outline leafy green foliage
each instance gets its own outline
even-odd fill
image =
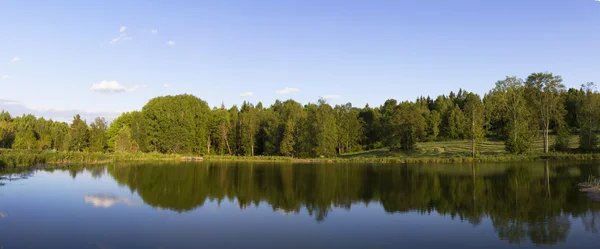
[[[132,140],[130,128],[127,126],[123,126],[119,131],[115,137],[114,143],[115,145],[115,152],[121,153],[132,152],[136,149],[134,145],[134,141]]]
[[[210,110],[206,102],[192,95],[182,95],[159,97],[152,99],[143,107],[142,111],[147,125],[146,130],[150,147],[154,150],[162,153],[201,154],[208,152],[210,115]]]
[[[89,140],[90,146],[90,151],[95,152],[105,152],[108,147],[108,141],[106,132],[108,124],[104,118],[96,118],[92,124],[90,124],[90,133],[89,131],[90,136]]]
[[[577,112],[578,123],[581,124],[580,137],[580,149],[584,151],[592,151],[596,149],[598,145],[598,140],[596,132],[598,130],[600,118],[600,96],[596,90],[596,86],[592,83],[588,83],[582,86],[579,97]]]
[[[34,132],[31,130],[21,130],[16,133],[16,137],[12,146],[13,149],[25,149],[29,150],[37,148],[36,147],[36,138]]]
[[[555,122],[559,123],[564,121],[565,109],[560,97],[560,92],[564,91],[564,87],[561,76],[556,76],[551,73],[532,73],[527,79],[526,84],[526,94],[529,105],[533,108],[533,116],[538,119],[541,125],[542,133],[544,144],[544,150],[547,154],[549,150],[549,134],[551,122]]]
[[[472,142],[472,156],[475,157],[476,153],[476,144],[482,140],[485,136],[484,121],[484,106],[479,96],[473,93],[469,93],[466,98],[464,106],[465,112],[464,110],[466,125],[466,135]]]
[[[552,149],[556,151],[564,151],[568,150],[569,147],[571,142],[571,134],[569,129],[565,126],[562,126],[558,128],[557,135],[554,144],[552,145]]]
[[[83,151],[88,148],[89,140],[89,130],[88,126],[85,121],[81,119],[80,115],[76,115],[70,127],[68,135],[68,142],[70,150],[75,151]]]
[[[109,123],[98,117],[89,126],[78,114],[70,124],[37,118],[32,115],[13,117],[8,112],[0,111],[0,148],[36,149],[65,151],[120,152],[150,152],[201,155],[324,157],[384,148],[409,152],[417,149],[417,143],[469,139],[471,143],[471,154],[476,155],[480,145],[488,138],[493,141],[504,141],[506,151],[516,154],[528,153],[541,132],[545,151],[548,151],[549,137],[563,127],[579,132],[580,150],[593,152],[597,147],[596,133],[600,122],[600,95],[591,84],[565,91],[561,77],[550,73],[533,73],[525,81],[513,76],[497,82],[495,88],[482,97],[462,89],[435,98],[419,97],[414,102],[389,99],[382,106],[357,108],[351,104],[333,105],[322,100],[304,105],[292,100],[276,101],[270,106],[245,102],[239,107],[234,105],[227,110],[224,105],[211,110],[206,102],[192,95],[187,94],[152,98],[140,111],[124,113]],[[437,154],[443,154],[443,149],[438,149]]]

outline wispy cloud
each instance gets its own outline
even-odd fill
[[[242,97],[250,97],[254,95],[254,93],[252,92],[242,92],[244,93],[240,93],[239,96]]]
[[[119,203],[123,203],[129,206],[133,206],[135,203],[131,200],[129,198],[104,195],[88,195],[84,196],[84,198],[85,203],[87,203],[91,204],[95,207],[109,208],[110,207],[114,205]]]
[[[131,87],[126,87],[122,85],[116,81],[107,81],[105,80],[98,83],[93,84],[90,90],[98,92],[115,93],[128,92],[132,92],[145,88],[145,85],[135,85]]]
[[[14,105],[21,104],[21,102],[16,100],[8,99],[4,98],[0,98],[0,104],[10,105]]]
[[[165,83],[163,86],[165,88],[171,87],[170,86],[170,85]]]
[[[281,95],[283,95],[295,92],[299,92],[301,90],[297,88],[291,88],[287,87],[281,90],[278,90],[277,89],[276,94]]]
[[[121,43],[125,41],[132,40],[131,36],[130,38],[126,33],[122,33],[117,37],[112,39],[112,40],[108,43],[112,45]]]
[[[115,111],[87,110],[75,109],[60,109],[42,106],[29,106],[20,101],[6,98],[0,98],[0,110],[7,110],[11,115],[16,116],[31,114],[36,116],[63,122],[68,122],[72,121],[73,116],[77,114],[81,115],[83,119],[92,120],[96,117],[104,117],[108,120],[112,120],[118,117],[123,112]]]
[[[120,33],[122,33],[126,31],[127,29],[127,27],[126,26],[122,26],[119,30]]]
[[[1,77],[0,75],[0,79],[7,79],[11,77],[8,75],[2,75]]]
[[[158,32],[158,30],[156,29],[152,29],[151,32],[153,34],[157,34]]]
[[[5,214],[6,213],[0,212],[0,218],[6,218],[9,216]]]
[[[20,61],[21,59],[18,57],[14,57],[9,61],[13,63]]]
[[[343,98],[339,95],[334,94],[330,94],[328,95],[322,96],[323,99],[328,101],[340,99]]]
[[[174,46],[175,44],[175,42],[171,40],[172,41],[168,41],[166,44],[170,46]]]

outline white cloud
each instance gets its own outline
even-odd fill
[[[129,206],[133,206],[135,203],[131,200],[125,197],[120,197],[104,195],[88,195],[84,196],[85,203],[89,203],[96,207],[108,208],[114,205],[119,203],[123,203]]]
[[[165,88],[167,88],[171,85],[167,84],[164,84],[163,87]]]
[[[71,122],[73,118],[76,114],[80,114],[83,119],[92,120],[96,117],[105,117],[108,121],[113,120],[119,116],[123,112],[115,111],[87,110],[75,109],[59,109],[42,106],[29,106],[20,101],[6,98],[0,98],[0,110],[6,110],[13,116],[17,116],[31,114],[35,115],[37,117],[42,117],[62,122]]]
[[[142,89],[146,87],[145,85],[135,85],[131,87],[126,87],[122,85],[116,81],[107,81],[105,80],[101,82],[93,84],[90,90],[98,92],[114,93],[129,92],[133,92]]]
[[[175,44],[175,42],[171,40],[172,41],[168,41],[166,44],[170,46],[174,46]]]
[[[158,32],[158,30],[154,29],[152,29],[151,32],[153,34],[157,34]]]
[[[242,97],[250,97],[254,95],[254,93],[252,92],[242,92],[244,93],[240,93],[239,96]]]
[[[2,75],[1,77],[0,75],[0,79],[7,79],[11,77],[8,75]]]
[[[9,61],[14,63],[15,62],[21,61],[19,60],[22,60],[18,57],[14,57]]]
[[[0,99],[0,104],[11,105],[16,105],[21,104],[21,102],[16,100],[1,98]]]
[[[112,40],[108,43],[112,45],[121,43],[125,41],[131,40],[133,38],[129,37],[126,33],[122,33],[117,37],[112,39]]]
[[[294,92],[298,92],[301,90],[297,88],[292,88],[286,87],[286,88],[282,90],[278,90],[275,92],[279,95],[283,95],[288,94]]]
[[[4,213],[0,212],[0,218],[6,218],[9,216]]]
[[[341,99],[341,96],[340,95],[332,94],[328,94],[330,95],[326,95],[322,97],[325,100],[329,101],[334,100]]]
[[[127,29],[127,27],[126,26],[122,26],[119,30],[120,33],[122,33],[126,31]]]

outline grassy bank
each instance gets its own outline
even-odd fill
[[[156,153],[131,153],[127,154],[115,153],[97,153],[75,152],[38,151],[16,150],[0,150],[0,168],[9,168],[24,167],[40,165],[57,165],[80,164],[94,164],[107,163],[121,161],[146,161],[169,160],[180,160],[182,156],[176,155],[168,155]]]
[[[239,156],[214,156],[204,157],[208,161],[242,161],[265,162],[281,162],[304,163],[401,163],[460,163],[483,162],[517,162],[521,161],[525,162],[532,161],[550,160],[563,161],[574,160],[578,161],[593,160],[600,160],[600,154],[580,154],[552,153],[546,154],[540,153],[520,155],[505,154],[487,155],[481,155],[475,158],[468,155],[459,153],[450,155],[444,154],[435,155],[392,153],[384,149],[354,154],[349,154],[328,158],[299,158],[268,156],[257,156],[253,157]]]
[[[245,156],[205,156],[203,160],[212,161],[239,161],[307,163],[461,163],[484,162],[521,162],[547,160],[567,161],[572,160],[600,160],[600,154],[588,154],[553,152],[547,154],[543,153],[541,142],[534,144],[531,153],[520,155],[507,154],[504,150],[504,143],[500,141],[486,141],[481,143],[479,147],[479,155],[475,158],[470,157],[471,141],[457,141],[433,142],[419,143],[416,151],[410,153],[394,152],[384,149],[380,149],[354,153],[349,153],[333,157],[308,159],[276,156],[257,156],[253,157]],[[95,153],[73,152],[7,150],[0,150],[0,167],[9,168],[46,164],[53,165],[76,164],[92,164],[107,163],[119,161],[178,161],[185,158],[181,155],[168,155],[156,153],[132,153],[128,154],[112,153]],[[576,137],[572,138],[571,147],[576,146]]]

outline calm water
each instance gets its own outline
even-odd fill
[[[576,184],[591,174],[600,176],[600,163],[572,164],[546,164],[542,163],[457,165],[315,165],[224,163],[182,164],[113,165],[12,173],[4,172],[0,180],[0,248],[236,248],[525,248],[548,246],[559,248],[596,248],[600,243],[600,205],[577,191]]]

